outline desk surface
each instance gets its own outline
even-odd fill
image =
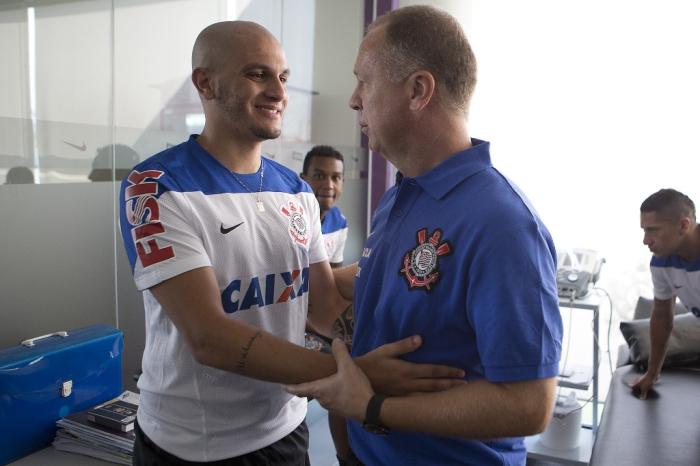
[[[95,458],[83,455],[55,450],[52,446],[43,449],[9,464],[8,466],[43,466],[47,465],[56,466],[114,466],[115,463],[108,462]]]
[[[566,308],[570,307],[580,309],[586,309],[596,311],[598,311],[601,303],[601,296],[596,293],[595,290],[590,290],[586,296],[582,298],[578,298],[573,300],[573,301],[567,298],[559,297],[559,307]]]

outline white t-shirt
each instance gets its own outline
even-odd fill
[[[700,260],[689,262],[676,255],[664,257],[652,257],[650,266],[654,290],[654,298],[661,300],[666,300],[671,299],[677,296],[686,308],[700,318]]]
[[[212,267],[220,289],[223,308],[230,318],[242,320],[296,344],[303,346],[309,287],[309,265],[327,259],[320,228],[318,204],[309,189],[292,171],[269,159],[262,158],[261,172],[247,175],[232,174],[197,143],[192,135],[188,141],[158,154],[137,165],[122,185],[120,204],[122,233],[138,289],[143,290],[147,333],[139,386],[141,397],[138,421],[145,434],[164,450],[188,461],[213,461],[237,456],[268,446],[292,432],[305,419],[306,401],[288,394],[279,385],[249,378],[200,364],[195,360],[184,338],[147,288],[198,267]],[[258,198],[264,206],[264,213],[257,210]],[[263,181],[262,193],[257,192],[262,174]]]

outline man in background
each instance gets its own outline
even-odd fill
[[[561,348],[562,327],[556,287],[556,252],[550,235],[526,197],[491,164],[489,143],[470,137],[465,119],[476,80],[475,58],[459,23],[445,12],[425,5],[397,9],[377,19],[369,28],[358,53],[354,69],[358,81],[349,105],[358,112],[359,124],[372,150],[380,153],[400,171],[395,185],[385,194],[373,217],[372,228],[356,270],[354,297],[355,323],[352,352],[355,357],[401,336],[421,333],[424,345],[405,359],[438,361],[464,369],[469,382],[439,393],[392,396],[372,388],[338,339],[332,343],[339,371],[331,377],[287,388],[293,393],[312,395],[328,409],[349,418],[350,448],[365,465],[524,464],[527,456],[523,436],[541,432],[549,422],[554,403]]]
[[[308,182],[319,204],[322,235],[331,267],[336,269],[342,265],[344,250],[348,232],[347,221],[337,204],[343,191],[344,173],[344,157],[337,149],[327,145],[316,145],[305,156],[301,178]],[[336,322],[332,334],[328,336],[319,335],[310,325],[305,336],[305,344],[307,348],[330,353],[330,337],[341,338],[346,344],[351,345],[353,326],[353,308],[348,301],[348,306]],[[342,417],[329,413],[328,419],[329,427],[338,459],[342,465],[349,455],[346,422]]]
[[[308,182],[318,201],[320,209],[321,229],[331,267],[336,268],[342,265],[344,250],[348,232],[347,221],[340,209],[336,204],[343,192],[344,172],[344,159],[342,154],[331,146],[325,145],[316,145],[306,154],[303,164],[303,170],[299,177]]]
[[[275,37],[259,24],[241,21],[226,21],[210,25],[197,36],[192,53],[192,81],[199,94],[206,120],[202,133],[137,164],[120,185],[120,222],[124,243],[138,289],[143,291],[146,326],[146,342],[139,381],[140,403],[135,430],[134,465],[168,464],[267,465],[307,465],[308,431],[305,422],[306,400],[287,394],[279,384],[304,382],[336,372],[333,357],[303,348],[306,317],[319,329],[329,329],[346,304],[345,275],[331,271],[321,236],[319,207],[308,187],[293,171],[261,155],[262,142],[279,137],[288,99],[286,83],[290,74],[284,52]],[[377,387],[396,392],[442,389],[455,383],[442,377],[461,377],[464,372],[431,365],[414,365],[397,358],[420,345],[420,339],[412,338],[387,346],[360,361]]]
[[[644,233],[643,242],[653,254],[650,265],[654,296],[654,300],[650,320],[650,353],[646,372],[631,385],[632,391],[642,399],[646,399],[653,384],[658,381],[665,358],[667,346],[674,324],[674,310],[677,296],[684,306],[696,316],[700,318],[700,228],[697,223],[694,202],[686,195],[673,189],[661,189],[644,200],[640,208],[640,223]]]

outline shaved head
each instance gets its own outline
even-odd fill
[[[245,21],[223,21],[211,25],[202,30],[198,36],[193,47],[192,56],[192,69],[203,68],[215,70],[219,68],[224,58],[230,57],[231,53],[252,43],[256,43],[265,40],[271,40],[278,44],[277,39],[266,29],[257,23]]]
[[[204,134],[210,134],[215,127],[223,134],[235,135],[239,141],[248,140],[254,143],[279,136],[281,132],[282,116],[288,101],[286,87],[289,71],[285,55],[280,43],[268,30],[256,23],[244,21],[225,21],[212,24],[201,31],[194,44],[192,54],[192,82],[199,94],[205,116]]]

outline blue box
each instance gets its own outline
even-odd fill
[[[57,420],[69,414],[87,409],[97,404],[117,396],[122,392],[121,365],[123,342],[123,332],[110,326],[101,324],[69,331],[61,332],[25,341],[16,346],[0,350],[0,462],[1,466],[50,445],[55,435]]]

